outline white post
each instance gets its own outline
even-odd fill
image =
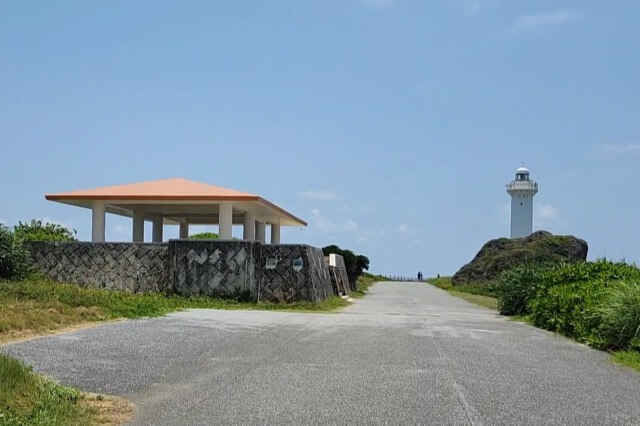
[[[243,235],[243,240],[248,241],[252,241],[256,239],[255,215],[252,213],[247,211],[244,216]]]
[[[232,239],[233,214],[233,207],[231,203],[227,202],[221,202],[219,205],[219,239]]]
[[[255,238],[256,240],[262,242],[260,243],[264,243],[266,242],[265,233],[265,223],[260,221],[255,221]]]
[[[132,234],[132,242],[144,242],[144,212],[139,210],[133,210],[133,217],[132,221],[133,225]]]
[[[280,224],[273,224],[272,222],[271,227],[271,244],[280,244],[280,233],[281,229]]]
[[[106,206],[103,201],[93,201],[92,206],[92,242],[105,242],[105,218]]]
[[[162,242],[163,240],[163,219],[162,215],[158,215],[153,217],[152,224],[152,241],[155,242]]]
[[[179,238],[182,239],[188,239],[189,235],[189,226],[188,222],[184,221],[186,222],[181,222],[179,226]]]

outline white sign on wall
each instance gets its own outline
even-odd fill
[[[337,267],[337,259],[336,254],[332,253],[329,256],[329,266],[333,267]]]
[[[270,270],[271,269],[275,269],[277,265],[278,261],[277,258],[273,258],[271,257],[266,259],[266,269]]]
[[[303,267],[303,261],[301,257],[300,257],[293,260],[293,269],[297,272],[301,271]]]

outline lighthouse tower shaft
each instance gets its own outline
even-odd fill
[[[529,179],[529,170],[524,167],[520,167],[516,172],[516,178],[506,185],[507,192],[511,197],[511,238],[518,238],[527,236],[531,234],[533,229],[533,197],[538,191],[538,187],[537,183]]]

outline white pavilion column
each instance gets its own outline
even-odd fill
[[[257,220],[255,222],[255,238],[256,240],[262,242],[260,243],[264,243],[266,242],[265,231],[265,223]]]
[[[152,224],[152,241],[155,242],[162,242],[163,240],[163,219],[162,215],[157,215],[153,217]]]
[[[144,242],[144,212],[139,210],[133,210],[132,229],[132,242]]]
[[[189,226],[188,222],[184,221],[186,222],[181,222],[179,226],[179,238],[182,239],[188,239],[189,235]]]
[[[281,229],[280,224],[271,224],[271,244],[280,244],[280,233]]]
[[[92,242],[105,242],[105,218],[106,206],[103,201],[93,201],[92,206]]]
[[[252,241],[256,239],[255,215],[250,212],[245,212],[244,218],[243,233],[243,240],[248,241]]]
[[[219,206],[219,239],[232,239],[233,214],[233,207],[232,203],[226,202],[221,202]]]

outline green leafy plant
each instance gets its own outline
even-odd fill
[[[359,277],[363,274],[364,271],[369,269],[369,259],[363,255],[357,255],[350,250],[342,249],[336,245],[329,245],[322,249],[324,255],[327,256],[330,254],[337,254],[342,256],[344,260],[350,284],[354,285]]]
[[[600,304],[605,294],[605,287],[602,281],[584,281],[551,286],[541,292],[529,302],[530,318],[534,325],[586,341],[588,341],[597,325],[597,320],[594,315],[596,309]]]
[[[15,238],[21,241],[75,241],[76,230],[70,230],[61,225],[47,222],[37,219],[33,219],[29,222],[19,222],[14,228],[14,234]]]
[[[29,273],[28,260],[28,253],[22,245],[20,240],[16,239],[14,234],[10,229],[5,226],[0,224],[0,278],[11,279],[17,279],[25,277]]]
[[[83,403],[83,395],[77,390],[65,387],[33,373],[31,368],[8,356],[0,354],[0,424],[31,425],[46,425],[92,424],[96,411]]]
[[[197,233],[189,236],[189,239],[193,240],[210,239],[218,239],[219,235],[215,233],[211,232],[200,232],[202,233]]]
[[[529,265],[524,265],[503,273],[496,292],[498,296],[498,309],[501,314],[508,315],[520,315],[526,313],[528,301],[534,296],[542,281],[542,268]]]
[[[602,259],[595,262],[563,263],[555,265],[522,266],[502,274],[498,289],[500,313],[510,315],[525,315],[536,326],[567,335],[601,349],[640,349],[640,313],[640,269],[634,265]]]
[[[624,281],[619,283],[608,291],[606,297],[601,306],[597,308],[595,313],[599,325],[597,334],[608,348],[621,349],[628,348],[640,350],[640,282],[634,282]]]

